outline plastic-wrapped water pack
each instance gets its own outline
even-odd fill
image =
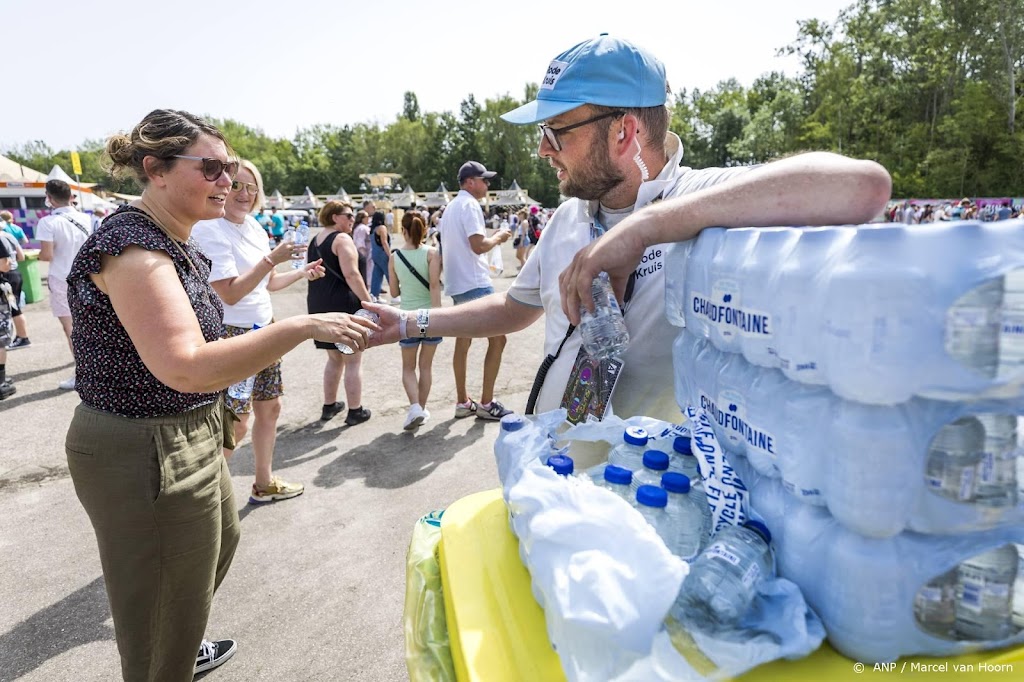
[[[538,600],[544,608],[548,634],[569,680],[676,680],[717,679],[735,675],[772,659],[806,656],[820,645],[825,633],[794,585],[778,578],[763,582],[742,631],[707,634],[682,632],[674,618],[665,619],[676,600],[689,567],[671,553],[642,515],[621,497],[582,478],[560,476],[542,463],[542,455],[572,439],[617,442],[626,426],[642,426],[655,434],[672,433],[672,425],[645,418],[622,420],[612,417],[600,423],[578,425],[559,435],[555,432],[565,412],[558,411],[527,420],[512,430],[503,429],[495,448],[504,494]],[[706,422],[701,435],[694,433],[695,447],[722,453],[712,443],[714,436]]]

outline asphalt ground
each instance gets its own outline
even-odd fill
[[[363,363],[363,404],[374,413],[369,422],[346,428],[343,415],[321,424],[323,354],[308,341],[283,359],[285,391],[274,464],[275,474],[307,486],[303,496],[256,508],[247,504],[254,471],[248,437],[238,448],[230,464],[243,535],[231,569],[216,596],[207,631],[210,638],[236,638],[239,652],[227,664],[205,676],[207,681],[326,680],[390,681],[406,679],[402,617],[405,586],[405,558],[414,522],[425,513],[444,508],[464,495],[498,486],[492,448],[500,425],[471,418],[454,420],[455,387],[450,365],[454,341],[446,338],[435,356],[433,388],[428,406],[433,416],[415,435],[401,431],[408,403],[400,383],[401,363],[398,345],[368,350]],[[0,403],[0,659],[0,681],[120,680],[119,662],[93,530],[69,480],[63,440],[79,397],[56,386],[71,374],[71,353],[46,300],[28,306],[25,313],[32,347],[8,353],[7,370],[19,392]],[[522,411],[542,355],[543,326],[540,322],[508,338],[495,395],[511,409]],[[305,282],[272,295],[277,318],[305,313]],[[477,340],[470,349],[469,393],[478,397],[486,340]],[[514,278],[516,261],[510,242],[502,247],[506,271],[494,280],[495,289],[506,290]]]

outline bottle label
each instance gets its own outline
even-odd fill
[[[748,422],[746,416],[746,405],[744,396],[736,391],[725,390],[721,393],[717,402],[702,392],[700,396],[700,405],[721,428],[726,439],[734,449],[740,449],[741,444],[745,443],[747,448],[754,449],[774,461],[777,456],[775,449],[775,438],[772,434]]]
[[[764,312],[739,307],[739,301],[734,298],[738,293],[726,291],[720,280],[716,285],[711,297],[699,292],[692,292],[689,298],[689,303],[692,313],[714,325],[723,338],[730,339],[737,333],[743,336],[758,338],[773,338],[774,326],[771,316]]]
[[[924,586],[918,592],[918,597],[922,600],[928,602],[941,602],[943,599],[943,590],[938,587]]]
[[[751,564],[745,572],[741,579],[744,586],[748,588],[755,584],[759,579],[761,575],[761,569],[757,562]]]
[[[706,554],[711,558],[720,559],[734,566],[738,566],[741,561],[739,556],[732,552],[721,542],[715,542],[706,550]]]
[[[974,477],[975,469],[972,467],[965,467],[961,470],[960,479],[960,483],[958,493],[958,499],[964,501],[972,499],[974,491]]]

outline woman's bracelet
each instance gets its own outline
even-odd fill
[[[262,258],[263,261],[265,262],[274,270],[275,266],[274,262],[270,259],[268,255],[264,254]]]
[[[408,313],[402,312],[399,316],[398,324],[399,328],[399,335],[400,339],[408,339],[407,327],[408,321]]]

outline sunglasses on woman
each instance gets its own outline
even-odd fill
[[[202,172],[204,177],[207,181],[214,182],[218,180],[225,171],[230,178],[234,179],[239,169],[239,161],[234,161],[224,162],[218,159],[209,157],[201,157],[185,155],[172,155],[172,158],[177,158],[189,160],[194,160],[202,162]]]

